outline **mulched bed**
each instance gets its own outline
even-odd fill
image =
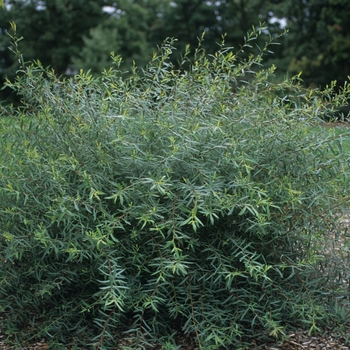
[[[324,329],[324,335],[309,335],[307,331],[301,330],[291,333],[282,341],[277,341],[271,338],[260,342],[256,339],[250,343],[247,341],[243,342],[250,345],[241,346],[239,350],[295,350],[312,349],[323,350],[327,349],[334,350],[350,350],[350,344],[345,344],[344,339],[339,338],[330,330]],[[24,347],[14,347],[5,342],[6,336],[0,332],[0,350],[50,350],[50,344],[43,339],[38,342],[34,342]],[[198,346],[194,344],[192,338],[185,336],[179,336],[177,339],[177,344],[181,346],[180,350],[199,350]],[[115,350],[125,350],[129,344],[127,340],[122,340],[119,345]],[[163,350],[160,346],[147,349],[150,350]],[[237,347],[229,347],[222,350],[237,350]],[[348,332],[350,335],[350,326]]]

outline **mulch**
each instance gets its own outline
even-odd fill
[[[239,348],[242,350],[301,350],[307,349],[320,350],[350,350],[350,344],[346,345],[343,339],[337,339],[336,336],[331,333],[324,336],[309,335],[307,331],[300,330],[289,334],[284,341],[270,341],[259,343],[256,340],[244,348]],[[50,344],[43,339],[43,340],[21,348],[11,346],[4,341],[5,337],[4,335],[0,334],[0,350],[50,350]],[[193,344],[192,340],[187,337],[183,337],[181,340],[181,350],[199,350],[198,346]],[[122,341],[119,348],[118,346],[115,350],[125,350],[128,345],[127,341]],[[237,350],[237,348],[230,347],[226,350]],[[155,350],[162,350],[159,346],[152,349]]]

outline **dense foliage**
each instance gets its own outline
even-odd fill
[[[293,325],[316,331],[323,322],[335,324],[346,306],[342,284],[345,272],[339,269],[333,275],[319,274],[319,242],[332,232],[340,233],[338,219],[349,203],[349,161],[342,150],[341,139],[318,132],[310,132],[322,114],[344,102],[348,93],[348,87],[338,96],[329,87],[325,92],[304,90],[297,77],[277,84],[269,82],[275,68],[265,70],[260,66],[263,52],[244,60],[223,45],[216,54],[209,56],[199,46],[191,63],[186,52],[181,60],[189,69],[175,69],[171,62],[173,41],[167,41],[140,75],[135,68],[126,78],[119,69],[120,57],[114,56],[114,68],[105,71],[99,79],[81,71],[71,79],[58,79],[53,71],[37,62],[25,63],[17,48],[17,38],[13,37],[13,49],[22,65],[16,80],[6,85],[21,95],[22,105],[5,111],[13,117],[1,123],[0,188],[0,307],[6,314],[3,327],[21,343],[38,338],[49,339],[53,348],[88,346],[97,349],[114,348],[121,338],[130,338],[129,348],[143,348],[148,345],[161,344],[168,349],[176,349],[176,334],[183,333],[194,338],[201,349],[216,349],[233,343],[237,349],[245,337],[281,336]],[[255,31],[247,36],[247,47],[258,37]],[[336,299],[343,306],[336,308],[330,303]],[[332,281],[332,296],[328,286]]]

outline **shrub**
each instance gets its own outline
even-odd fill
[[[15,82],[6,82],[22,99],[21,107],[10,107],[14,122],[2,125],[0,193],[1,263],[0,304],[6,315],[4,326],[20,345],[35,338],[49,338],[53,348],[90,345],[94,349],[114,348],[123,339],[129,339],[128,348],[143,348],[157,344],[176,344],[176,334],[183,333],[193,338],[202,350],[241,344],[245,337],[260,338],[264,335],[283,336],[290,327],[299,326],[314,330],[331,317],[327,283],[330,279],[339,286],[336,277],[319,274],[318,242],[331,232],[340,232],[338,217],[347,209],[348,163],[340,139],[331,134],[311,131],[330,106],[336,107],[345,101],[349,88],[345,87],[341,94],[334,95],[331,87],[324,91],[302,89],[298,76],[278,84],[270,82],[275,67],[264,70],[260,64],[268,45],[257,55],[244,60],[223,44],[215,55],[208,57],[199,45],[193,61],[189,63],[187,51],[177,68],[171,62],[173,40],[167,40],[143,72],[138,72],[136,68],[126,77],[119,70],[120,57],[113,57],[114,66],[97,79],[82,71],[71,79],[58,79],[50,69],[42,67],[40,62],[24,63],[13,36],[14,49],[22,65]],[[258,29],[247,36],[247,46],[258,36]]]

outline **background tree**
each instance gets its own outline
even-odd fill
[[[124,0],[119,2],[113,7],[109,7],[109,18],[100,23],[97,27],[90,29],[89,34],[83,37],[84,45],[82,49],[73,59],[74,66],[78,68],[89,69],[96,73],[101,73],[102,69],[111,66],[110,54],[112,50],[123,57],[124,67],[130,67],[135,60],[137,65],[142,67],[150,60],[153,50],[162,43],[165,38],[164,28],[166,27],[165,20],[165,13],[169,10],[170,4],[168,0],[159,0],[137,1]]]
[[[178,46],[180,51],[184,50],[185,45],[190,45],[192,48],[197,46],[198,40],[205,31],[205,40],[202,45],[205,50],[210,53],[214,52],[218,47],[218,43],[221,43],[223,34],[225,37],[225,42],[226,46],[232,46],[238,48],[242,45],[243,39],[247,32],[251,30],[253,26],[257,26],[262,22],[267,24],[274,13],[268,11],[270,1],[262,1],[252,0],[248,1],[234,0],[212,1],[197,0],[193,1],[187,0],[179,0],[171,2],[170,10],[166,13],[167,17],[165,22],[166,26],[164,30],[168,37],[174,37],[178,39]],[[279,32],[282,31],[276,23],[270,23],[268,31],[262,34],[259,38],[256,46],[262,47],[268,38],[268,33],[275,35],[277,27]],[[249,51],[247,47],[244,50]]]
[[[166,36],[171,37],[176,37],[178,41],[177,46],[183,48],[187,45],[191,45],[192,47],[196,47],[198,43],[198,38],[201,37],[202,33],[206,31],[206,39],[204,44],[206,48],[215,49],[215,44],[220,38],[221,31],[218,25],[218,5],[213,1],[193,0],[195,1],[183,0],[179,0],[171,3],[169,10],[166,14],[166,27],[164,28]]]
[[[6,10],[0,10],[0,46],[2,51],[6,51],[9,44],[9,38],[6,34],[10,29],[10,21],[16,22],[18,33],[25,38],[21,46],[21,50],[26,60],[39,59],[45,67],[49,65],[59,74],[64,74],[72,62],[71,58],[79,53],[84,43],[83,36],[88,34],[90,29],[95,27],[105,19],[108,18],[108,14],[103,11],[103,7],[109,3],[104,0],[84,1],[86,0],[44,0],[46,1],[32,0],[27,1],[21,0],[11,0],[6,2]],[[7,53],[1,62],[1,72],[3,77],[6,76],[12,77],[17,67],[15,58]]]
[[[111,51],[116,52],[120,52],[121,40],[121,36],[115,24],[115,19],[109,19],[94,28],[91,28],[88,36],[83,36],[84,45],[77,57],[73,57],[72,61],[74,66],[86,70],[90,70],[93,72],[101,73],[102,70],[111,66]]]
[[[257,26],[261,22],[268,25],[268,32],[273,35],[282,31],[277,22],[270,21],[274,14],[271,10],[271,1],[267,0],[260,1],[256,0],[245,1],[241,0],[223,0],[225,1],[215,2],[218,4],[219,18],[219,22],[222,32],[227,33],[227,41],[231,43],[236,43],[242,40],[241,38],[245,36],[248,31],[250,31],[253,25]],[[259,41],[267,40],[266,37],[262,37]]]
[[[350,30],[347,25],[347,20],[350,13],[350,3],[345,0],[286,0],[282,2],[276,0],[271,9],[277,17],[286,19],[286,24],[289,31],[288,35],[284,37],[280,58],[281,60],[279,66],[284,66],[284,70],[290,72],[290,74],[296,74],[302,71],[302,77],[306,86],[317,87],[323,87],[332,80],[337,80],[341,86],[349,74],[350,70],[349,60],[350,56]]]

